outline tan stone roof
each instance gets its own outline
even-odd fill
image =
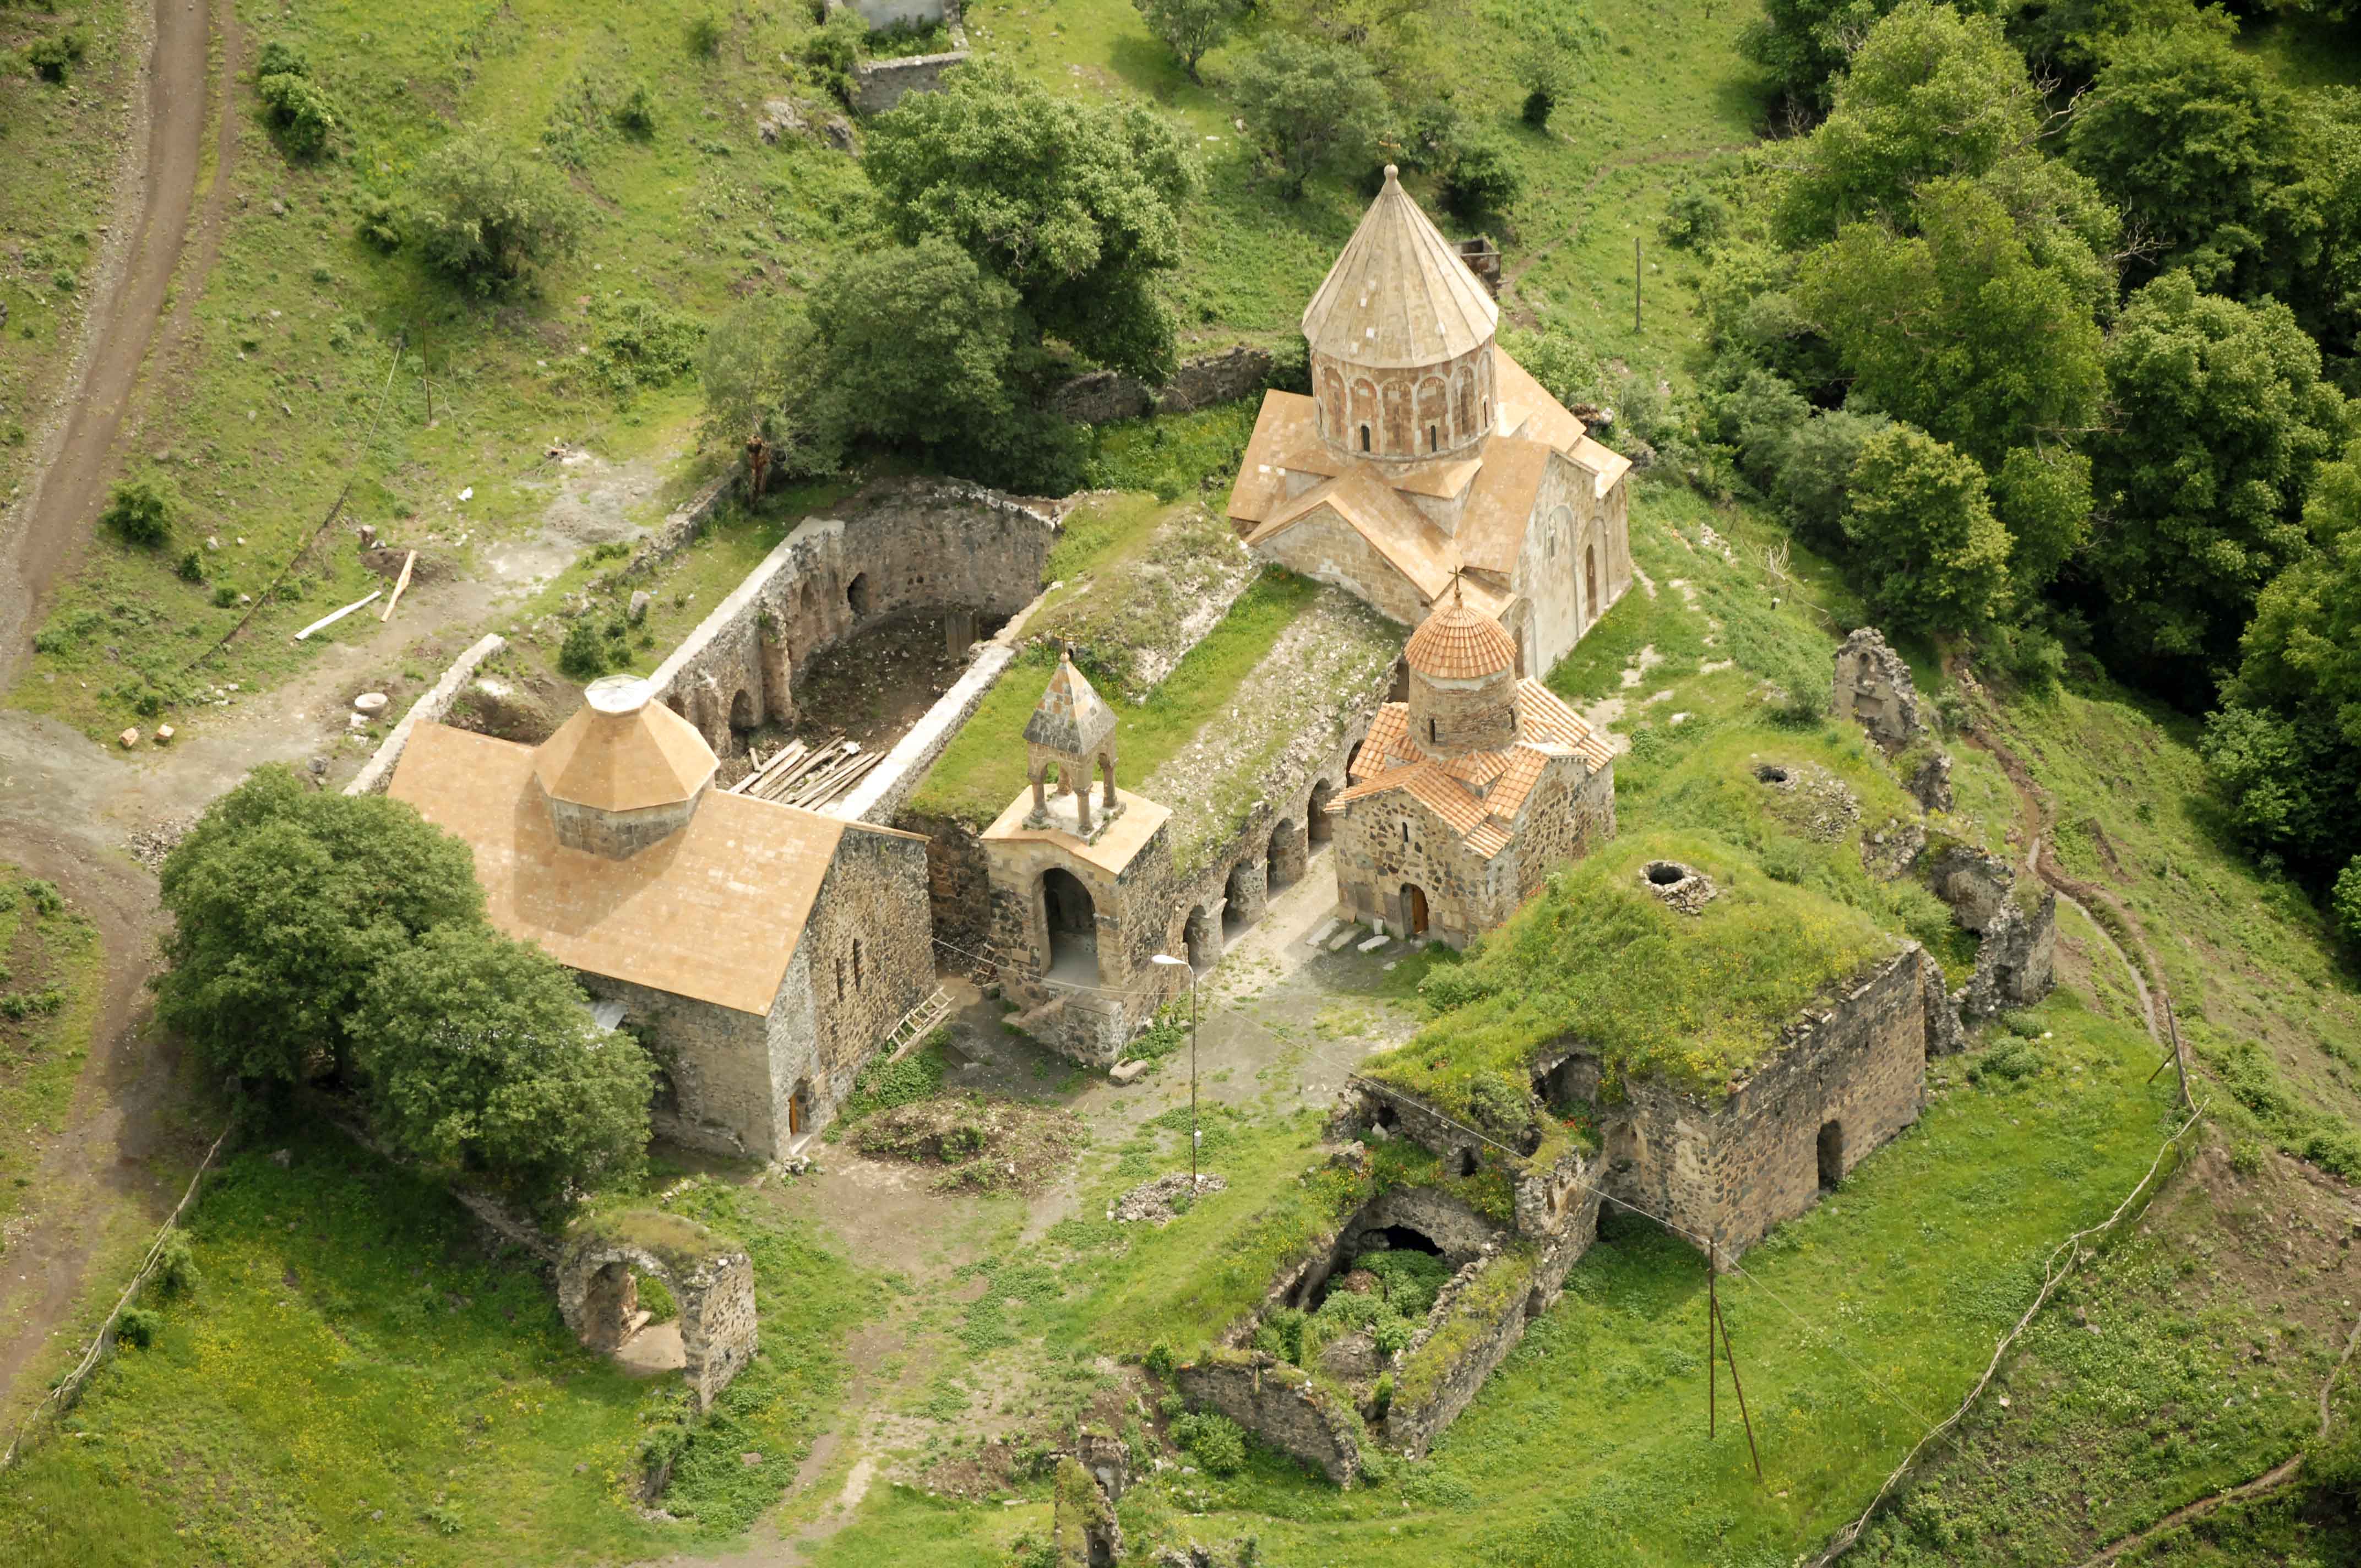
[[[1400,185],[1395,167],[1388,165],[1382,189],[1302,314],[1301,328],[1312,352],[1365,366],[1393,367],[1435,365],[1466,355],[1494,336],[1499,311],[1488,291]]]
[[[1407,641],[1404,656],[1411,670],[1436,679],[1473,680],[1513,671],[1517,661],[1517,646],[1496,620],[1467,607],[1462,590],[1455,582],[1452,593],[1434,608]]]
[[[570,968],[759,1015],[769,1012],[837,846],[847,831],[895,833],[743,795],[709,791],[681,830],[626,859],[617,860],[559,844],[533,783],[535,750],[443,725],[424,724],[411,738],[388,791],[470,845],[493,925],[512,938],[533,941]]]
[[[1604,498],[1631,466],[1631,461],[1590,437],[1583,422],[1562,405],[1505,351],[1494,348],[1495,386],[1499,400],[1503,428],[1510,436],[1537,442],[1554,448],[1593,475],[1594,497]]]
[[[645,683],[630,676],[609,676],[595,682],[585,692],[585,704],[533,753],[533,772],[552,797],[603,810],[625,811],[685,802],[709,781],[718,767],[716,757],[695,727],[662,705],[652,701]]]
[[[1077,757],[1093,752],[1116,727],[1116,716],[1071,662],[1070,652],[1061,650],[1060,663],[1023,732],[1027,741]]]
[[[1412,587],[1422,602],[1433,603],[1449,587],[1458,558],[1449,535],[1380,477],[1356,465],[1335,478],[1325,480],[1279,508],[1246,538],[1250,548],[1325,510],[1356,531]],[[1467,604],[1496,620],[1506,618],[1521,598],[1478,577],[1463,578]]]
[[[1589,726],[1541,682],[1523,677],[1516,688],[1518,742],[1497,751],[1469,753],[1447,761],[1430,757],[1410,734],[1406,704],[1391,703],[1381,706],[1349,770],[1350,786],[1332,798],[1326,809],[1338,812],[1353,802],[1399,789],[1407,791],[1451,827],[1469,850],[1488,860],[1514,842],[1515,819],[1553,758],[1578,756],[1587,773],[1595,774],[1611,762],[1612,752]]]

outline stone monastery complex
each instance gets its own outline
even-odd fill
[[[456,679],[420,705],[366,777],[471,844],[494,922],[575,969],[608,1025],[639,1033],[662,1067],[657,1126],[682,1143],[762,1160],[788,1157],[835,1117],[867,1064],[916,1044],[945,1011],[939,978],[963,973],[997,991],[1016,1028],[1083,1064],[1119,1071],[1131,1043],[1289,883],[1334,877],[1335,917],[1392,936],[1467,945],[1617,835],[1613,749],[1541,680],[1631,585],[1628,465],[1498,348],[1493,299],[1388,170],[1385,185],[1303,315],[1313,394],[1268,393],[1227,508],[1245,553],[1328,586],[1331,637],[1357,639],[1355,663],[1215,792],[1175,771],[1121,773],[1125,714],[1062,654],[1023,729],[985,739],[1025,756],[1024,783],[986,824],[917,815],[912,795],[1019,655],[1058,522],[971,486],[900,485],[796,529],[648,679],[610,678],[535,747],[446,725]],[[1355,1346],[1320,1378],[1240,1350],[1181,1369],[1181,1389],[1345,1480],[1356,1465],[1356,1430],[1417,1453],[1463,1408],[1592,1240],[1605,1196],[1658,1213],[1726,1263],[1917,1117],[1929,1053],[1957,1047],[1960,1004],[1924,950],[1897,939],[1766,1039],[1752,1071],[1710,1098],[1641,1077],[1617,1081],[1579,1032],[1550,1042],[1522,1066],[1535,1130],[1585,1124],[1596,1137],[1486,1135],[1433,1095],[1357,1076],[1336,1116],[1345,1159],[1367,1138],[1405,1137],[1434,1155],[1434,1181],[1385,1191],[1274,1286],[1271,1304],[1310,1309],[1359,1249],[1418,1242],[1459,1270],[1426,1332],[1393,1359],[1392,1400],[1370,1401],[1383,1359]],[[939,611],[966,672],[848,794],[808,808],[748,794],[743,735],[797,714],[807,662],[884,616]],[[2048,989],[2050,905],[2015,895],[2007,866],[1949,848],[1936,886],[1984,940],[1969,1010],[2019,1004]],[[1839,656],[1837,702],[1891,752],[1927,750],[1906,667],[1868,632]],[[1697,868],[1656,860],[1638,872],[1646,919],[1711,926],[1719,892]],[[588,1321],[628,1319],[620,1264],[587,1259],[576,1305]],[[1488,1173],[1514,1195],[1513,1217],[1477,1207],[1466,1183]],[[745,1347],[717,1327],[710,1365],[723,1376]],[[1450,1313],[1484,1317],[1437,1337]]]

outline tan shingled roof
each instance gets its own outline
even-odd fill
[[[1229,501],[1227,515],[1236,521],[1259,524],[1288,507],[1288,473],[1333,477],[1343,461],[1318,435],[1317,405],[1312,397],[1276,390],[1266,393]]]
[[[1593,475],[1594,497],[1603,499],[1631,467],[1631,461],[1590,437],[1583,422],[1562,405],[1504,351],[1496,346],[1494,356],[1496,385],[1506,431],[1510,436],[1541,443],[1554,448]]]
[[[436,724],[424,724],[411,737],[388,791],[470,845],[492,923],[510,937],[533,941],[571,968],[757,1014],[769,1012],[839,841],[847,831],[889,832],[740,795],[710,791],[680,830],[623,861],[561,845],[533,784],[535,751],[522,745]]]
[[[1071,660],[1071,652],[1061,650],[1059,664],[1022,733],[1027,741],[1073,757],[1093,753],[1116,727],[1115,715]]]
[[[533,753],[533,768],[544,789],[555,798],[609,811],[626,811],[687,801],[711,778],[718,765],[716,757],[695,727],[659,703],[652,702],[646,684],[630,676],[610,676],[594,682],[585,692],[586,703]]]
[[[1435,679],[1477,679],[1513,671],[1517,662],[1517,646],[1497,621],[1466,606],[1462,591],[1455,589],[1433,609],[1407,641],[1404,657],[1411,669]]]
[[[1345,472],[1313,488],[1275,513],[1247,538],[1248,545],[1257,544],[1325,508],[1360,533],[1430,602],[1448,586],[1458,562],[1448,534],[1364,466],[1356,465]]]
[[[1354,364],[1385,367],[1435,366],[1473,351],[1494,335],[1499,310],[1488,291],[1400,184],[1397,170],[1389,164],[1381,190],[1305,311],[1301,325],[1312,350]]]

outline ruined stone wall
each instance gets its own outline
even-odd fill
[[[849,827],[815,898],[797,952],[810,963],[814,1025],[810,1054],[803,1059],[778,1061],[780,1113],[775,1124],[785,1132],[785,1101],[799,1082],[809,1082],[807,1131],[826,1125],[852,1088],[854,1079],[905,1014],[930,992],[935,983],[925,839],[890,829]]]
[[[430,689],[412,705],[342,793],[353,795],[384,794],[410,740],[419,723],[443,723],[466,683],[486,659],[506,647],[502,637],[489,633],[462,653]]]
[[[1916,944],[1861,976],[1831,1003],[1811,1009],[1771,1057],[1719,1107],[1644,1080],[1629,1084],[1625,1105],[1602,1110],[1608,1190],[1697,1234],[1718,1238],[1729,1262],[1780,1223],[1810,1208],[1821,1190],[1817,1139],[1825,1124],[1837,1123],[1841,1130],[1840,1176],[1916,1119],[1924,1102],[1928,1006],[1940,1003],[1939,992],[1930,996]]]
[[[1013,615],[1036,598],[1056,526],[1049,518],[992,490],[954,481],[916,480],[880,484],[851,499],[839,517],[807,521],[794,531],[716,608],[650,677],[655,696],[696,726],[719,753],[730,751],[734,713],[742,727],[795,718],[795,669],[817,651],[862,626],[900,612],[970,606],[995,618]]]
[[[1516,843],[1503,858],[1513,858],[1519,905],[1541,890],[1551,870],[1583,856],[1615,836],[1614,781],[1611,762],[1594,774],[1587,773],[1587,764],[1576,757],[1552,758],[1522,808]]]
[[[742,1252],[721,1249],[703,1257],[661,1256],[656,1251],[593,1230],[577,1235],[567,1246],[556,1270],[561,1317],[583,1344],[604,1353],[619,1349],[633,1331],[637,1297],[636,1269],[663,1279],[676,1301],[686,1376],[700,1414],[709,1409],[714,1398],[751,1360],[758,1345],[758,1321],[750,1257]]]
[[[1194,1407],[1218,1411],[1271,1445],[1321,1470],[1335,1486],[1348,1486],[1359,1470],[1360,1452],[1355,1418],[1298,1367],[1262,1353],[1218,1352],[1202,1361],[1175,1368],[1174,1382],[1177,1391]]]
[[[1435,1438],[1454,1421],[1521,1338],[1532,1317],[1539,1314],[1532,1261],[1524,1252],[1493,1250],[1464,1266],[1443,1288],[1424,1329],[1399,1358],[1396,1391],[1383,1426],[1388,1447],[1423,1459]],[[1553,1299],[1572,1256],[1557,1263],[1548,1291]]]
[[[1927,733],[1929,726],[1923,712],[1907,663],[1887,643],[1877,628],[1856,627],[1835,655],[1832,696],[1834,715],[1839,722],[1858,722],[1890,756],[1902,751]]]
[[[876,115],[893,109],[907,93],[936,92],[943,73],[969,59],[969,51],[963,47],[944,53],[893,59],[859,60],[854,67],[853,107],[863,115]]]
[[[647,1025],[652,1034],[651,1050],[674,1089],[674,1105],[657,1110],[651,1120],[657,1135],[686,1146],[742,1157],[769,1157],[774,1146],[774,1099],[764,1017],[609,977],[576,970],[583,988],[595,999],[621,1003],[625,1023]]]
[[[1273,361],[1268,350],[1244,345],[1182,361],[1170,383],[1155,389],[1135,377],[1111,369],[1078,377],[1059,387],[1049,399],[1051,408],[1071,421],[1094,424],[1145,417],[1152,412],[1178,413],[1248,397],[1268,386]]]
[[[895,826],[927,836],[928,887],[934,938],[952,950],[942,955],[945,965],[964,970],[973,967],[973,956],[986,953],[990,946],[992,905],[990,870],[980,838],[963,824],[948,817],[906,811],[896,817]]]

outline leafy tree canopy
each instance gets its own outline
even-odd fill
[[[1763,16],[1749,27],[1741,42],[1741,50],[1763,70],[1771,86],[1785,100],[1791,113],[1806,117],[1824,113],[1830,107],[1836,85],[1853,51],[1881,20],[1897,8],[1897,0],[1764,0]],[[2007,9],[2005,0],[1960,0],[1957,11],[1990,15]]]
[[[971,422],[990,424],[1006,420],[1014,407],[1007,379],[1017,301],[1016,289],[990,274],[949,238],[929,235],[908,246],[852,255],[838,265],[808,306],[811,323],[829,375],[818,394],[829,403],[830,422],[890,441],[937,442]]]
[[[369,977],[380,964],[433,926],[480,919],[483,903],[467,846],[425,822],[412,807],[384,797],[317,793],[286,768],[269,765],[216,801],[167,859],[161,872],[161,900],[175,924],[163,947],[170,967],[155,981],[159,1018],[187,1036],[210,1071],[295,1084],[352,1058],[350,1015]]]
[[[1851,381],[1851,401],[1908,420],[1996,466],[2007,449],[2081,430],[2094,422],[2103,389],[2101,332],[2068,281],[2037,265],[1996,199],[1972,183],[1947,177],[1919,192],[1920,235],[1909,238],[1869,224],[1847,225],[1834,243],[1806,258],[1799,279],[1798,302],[1820,324]]]
[[[2008,535],[1992,511],[1983,472],[1972,459],[1918,430],[1897,424],[1868,438],[1854,466],[1842,527],[1869,598],[1888,620],[1906,629],[1926,631],[1972,629],[1989,622],[2007,606]]]
[[[584,205],[561,175],[545,164],[526,158],[482,131],[469,129],[449,139],[426,158],[416,178],[408,228],[430,264],[487,294],[500,291],[519,282],[534,265],[573,254],[583,224]]]
[[[2320,378],[2321,354],[2285,306],[2270,301],[2250,305],[2201,291],[2187,272],[2174,272],[2146,286],[2127,304],[2105,346],[2110,419],[2088,442],[2098,514],[2087,556],[2120,651],[2136,659],[2183,661],[2226,665],[2263,585],[2307,552],[2301,510],[2316,465],[2343,443],[2349,421],[2344,397]]]
[[[469,920],[435,927],[379,964],[358,998],[354,1032],[376,1124],[400,1146],[432,1164],[479,1173],[519,1197],[544,1201],[635,1172],[646,1146],[652,1065],[631,1036],[598,1028],[574,980],[547,954]]]
[[[1352,47],[1287,34],[1268,35],[1235,69],[1233,89],[1251,137],[1281,175],[1287,195],[1299,197],[1311,175],[1324,169],[1367,159],[1388,129],[1389,105],[1367,60]]]
[[[942,93],[910,94],[872,126],[864,164],[888,225],[906,246],[937,236],[961,247],[985,270],[1012,286],[1035,331],[1066,340],[1098,361],[1154,379],[1169,375],[1175,360],[1173,320],[1150,286],[1155,276],[1177,266],[1180,255],[1178,208],[1198,180],[1194,161],[1171,123],[1141,105],[1055,96],[1000,62],[971,62],[948,74]]]
[[[1205,53],[1223,43],[1243,10],[1241,0],[1134,0],[1134,5],[1151,32],[1177,54],[1191,82],[1200,81],[1199,65]]]

